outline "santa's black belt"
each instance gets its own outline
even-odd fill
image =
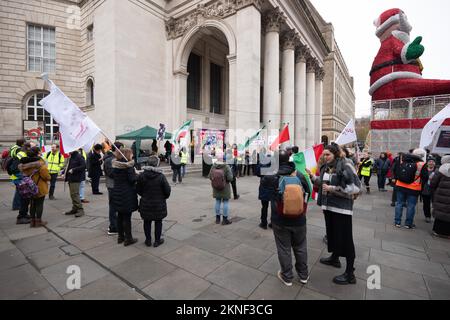
[[[400,58],[380,64],[373,67],[370,73],[370,75],[371,77],[373,73],[378,71],[386,67],[397,65],[404,64],[401,58]],[[416,61],[412,61],[414,62],[409,63],[409,65],[419,66],[419,63]]]

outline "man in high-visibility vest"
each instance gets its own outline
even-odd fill
[[[367,154],[361,161],[359,168],[359,177],[360,179],[364,178],[364,183],[366,187],[366,190],[369,195],[370,191],[370,179],[372,175],[372,170],[374,163],[373,159]]]
[[[188,153],[186,152],[186,148],[183,147],[181,151],[181,175],[183,179],[186,173],[186,166],[188,162]]]
[[[418,198],[422,191],[425,183],[428,181],[428,171],[424,160],[426,157],[426,151],[422,149],[416,149],[411,154],[407,154],[403,156],[400,163],[394,173],[394,178],[396,182],[397,198],[395,210],[395,219],[394,223],[397,228],[401,227],[404,203],[406,202],[407,208],[405,227],[407,229],[415,229],[414,220]]]
[[[15,145],[10,148],[9,153],[9,157],[14,158],[21,149],[25,143],[25,139],[22,138],[17,140]],[[12,205],[12,211],[16,211],[20,210],[21,203],[21,199],[17,190],[15,190],[15,192]],[[11,182],[15,184],[15,180],[19,178],[14,175],[10,175]]]
[[[44,159],[46,160],[49,172],[51,177],[49,193],[49,200],[55,200],[54,194],[57,178],[60,173],[64,168],[65,159],[63,155],[59,152],[59,145],[53,144],[50,151],[44,155]]]

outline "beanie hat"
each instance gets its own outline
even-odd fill
[[[393,25],[399,23],[400,23],[400,15],[405,13],[403,13],[403,11],[397,8],[396,8],[385,11],[374,21],[374,24],[377,29],[376,30],[376,35],[379,37],[389,28]]]

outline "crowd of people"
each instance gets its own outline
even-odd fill
[[[242,173],[259,177],[258,199],[261,203],[260,222],[259,227],[265,230],[272,228],[280,266],[277,276],[286,286],[292,286],[294,275],[294,267],[301,283],[306,284],[309,280],[306,239],[306,213],[313,193],[317,193],[317,204],[323,211],[326,229],[325,241],[330,256],[319,260],[321,264],[341,269],[340,257],[346,258],[346,268],[343,274],[334,277],[333,282],[340,285],[355,284],[355,248],[352,229],[353,203],[364,191],[370,195],[370,179],[376,173],[379,192],[386,192],[386,186],[393,186],[394,226],[401,228],[404,208],[406,212],[405,228],[413,229],[418,200],[422,199],[425,221],[431,223],[431,215],[435,217],[433,231],[435,236],[450,239],[450,155],[439,158],[421,149],[411,150],[394,158],[389,152],[382,152],[375,161],[370,153],[366,153],[359,159],[347,149],[333,143],[324,147],[315,175],[306,169],[298,148],[294,146],[274,153],[263,150],[259,153],[246,151],[242,153],[235,144],[221,153],[213,151],[204,154],[203,175],[210,180],[214,201],[215,222],[224,226],[231,224],[230,213],[230,198],[239,199],[236,188],[236,181]],[[136,172],[134,152],[119,142],[112,144],[96,144],[87,155],[82,149],[71,152],[69,159],[64,159],[55,144],[48,153],[42,154],[42,150],[21,138],[9,151],[4,166],[16,188],[13,203],[13,210],[18,210],[17,224],[30,224],[31,228],[45,227],[46,223],[42,218],[45,199],[55,200],[55,187],[58,176],[63,175],[69,186],[72,209],[64,214],[80,217],[85,214],[83,206],[86,170],[91,181],[92,195],[101,195],[99,184],[101,175],[105,175],[105,184],[108,192],[109,214],[109,235],[117,235],[117,242],[126,246],[135,244],[138,240],[133,237],[131,219],[133,212],[138,211],[144,223],[145,245],[157,247],[163,244],[162,224],[168,213],[167,200],[171,194],[171,186],[160,168],[160,157],[156,154],[151,155],[141,173]],[[173,171],[172,184],[182,183],[189,157],[185,147],[175,151],[171,146],[169,163]],[[292,265],[292,251],[296,265]],[[152,238],[152,221],[154,230]]]

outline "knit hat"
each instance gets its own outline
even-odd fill
[[[400,14],[404,14],[403,11],[397,8],[396,8],[385,11],[373,22],[376,28],[376,35],[379,37],[389,28],[393,25],[399,23],[400,23]]]
[[[447,156],[442,157],[441,162],[441,164],[445,164],[450,163],[450,155],[445,155]]]
[[[419,156],[423,160],[425,161],[427,154],[425,150],[420,148],[416,149],[411,153],[414,155]]]

